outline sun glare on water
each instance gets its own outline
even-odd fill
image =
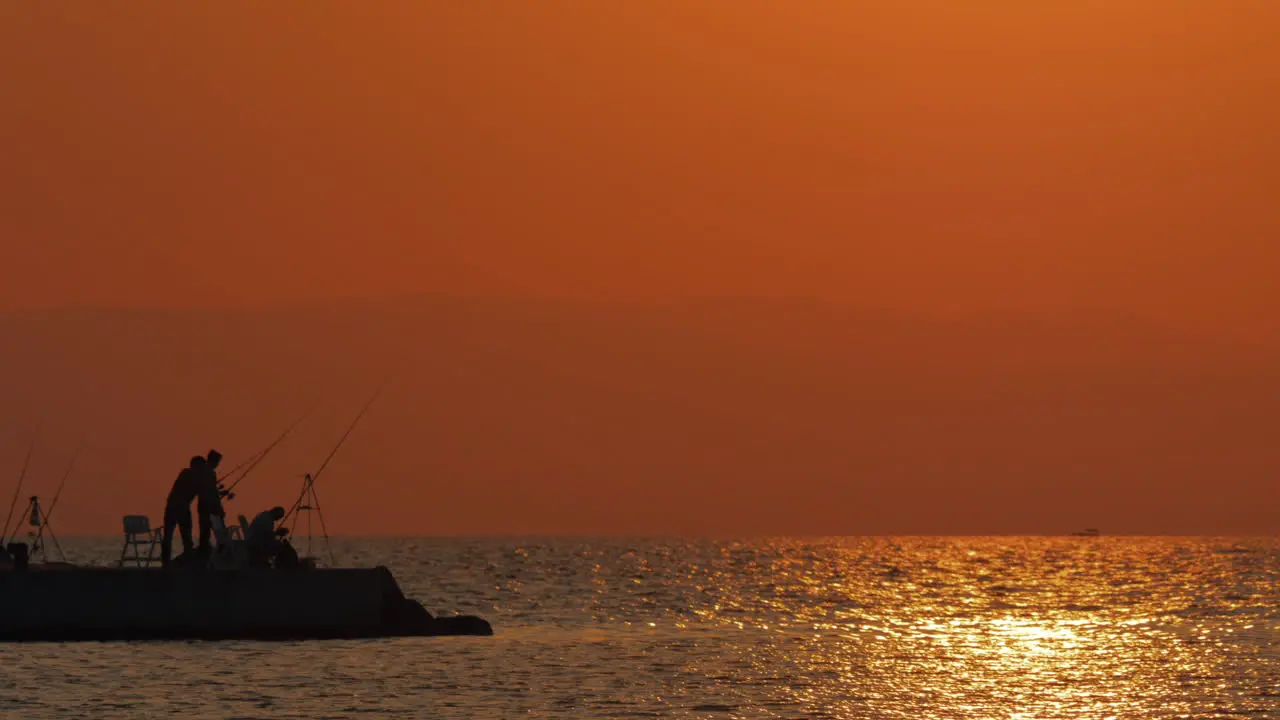
[[[1032,541],[958,540],[946,544],[925,540],[849,541],[828,549],[779,547],[778,555],[749,569],[756,581],[721,576],[740,592],[721,592],[700,614],[702,619],[740,630],[788,635],[790,641],[756,645],[742,660],[776,678],[775,695],[797,701],[821,718],[903,717],[901,707],[914,707],[911,718],[1066,718],[1191,717],[1215,706],[1267,706],[1267,691],[1213,681],[1226,676],[1260,677],[1271,670],[1280,623],[1272,622],[1260,633],[1255,621],[1260,610],[1250,595],[1207,596],[1185,581],[1194,576],[1202,584],[1237,576],[1241,557],[1201,553],[1149,563],[1142,541],[1110,540],[1104,560],[1095,541],[1049,540]]]

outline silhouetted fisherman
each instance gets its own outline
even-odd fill
[[[167,499],[164,515],[164,527],[161,546],[161,567],[168,567],[171,559],[173,532],[175,526],[180,530],[184,554],[192,551],[195,547],[192,536],[191,502],[197,496],[199,475],[204,471],[206,460],[201,456],[196,456],[191,459],[189,466],[181,471],[175,480]]]
[[[251,566],[267,566],[280,550],[281,542],[278,535],[282,534],[275,528],[275,523],[284,518],[285,514],[284,508],[277,506],[258,514],[247,529],[246,543]]]
[[[199,555],[207,560],[212,551],[210,540],[212,532],[211,515],[222,518],[225,524],[225,511],[222,505],[216,470],[222,457],[218,451],[211,450],[197,481],[197,511],[199,527]]]

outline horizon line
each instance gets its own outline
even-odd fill
[[[557,539],[662,540],[701,540],[728,541],[852,539],[939,538],[972,539],[997,538],[1066,538],[1077,537],[1083,540],[1114,538],[1140,539],[1144,538],[1247,539],[1280,538],[1280,532],[1233,534],[1123,532],[1101,533],[1096,536],[1080,536],[1070,533],[894,533],[862,534],[790,534],[786,533],[704,534],[680,533],[540,533],[519,533],[377,534],[330,534],[328,540],[415,540],[432,539],[453,540]],[[86,539],[119,541],[120,535],[62,533],[60,539]],[[313,542],[323,542],[324,537],[313,537]]]

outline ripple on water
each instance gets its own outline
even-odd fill
[[[0,647],[0,715],[7,717],[424,717],[586,717],[881,718],[1280,717],[1280,545],[1275,540],[1235,538],[1124,539],[1120,538],[869,538],[810,540],[342,540],[333,548],[346,563],[389,565],[407,592],[436,613],[476,613],[494,621],[495,637],[259,644],[241,642],[30,645]],[[118,550],[115,541],[64,540],[72,560],[107,562]]]

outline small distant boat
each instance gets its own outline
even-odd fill
[[[1096,528],[1087,528],[1082,531],[1073,532],[1070,536],[1079,537],[1100,537],[1100,531]]]

